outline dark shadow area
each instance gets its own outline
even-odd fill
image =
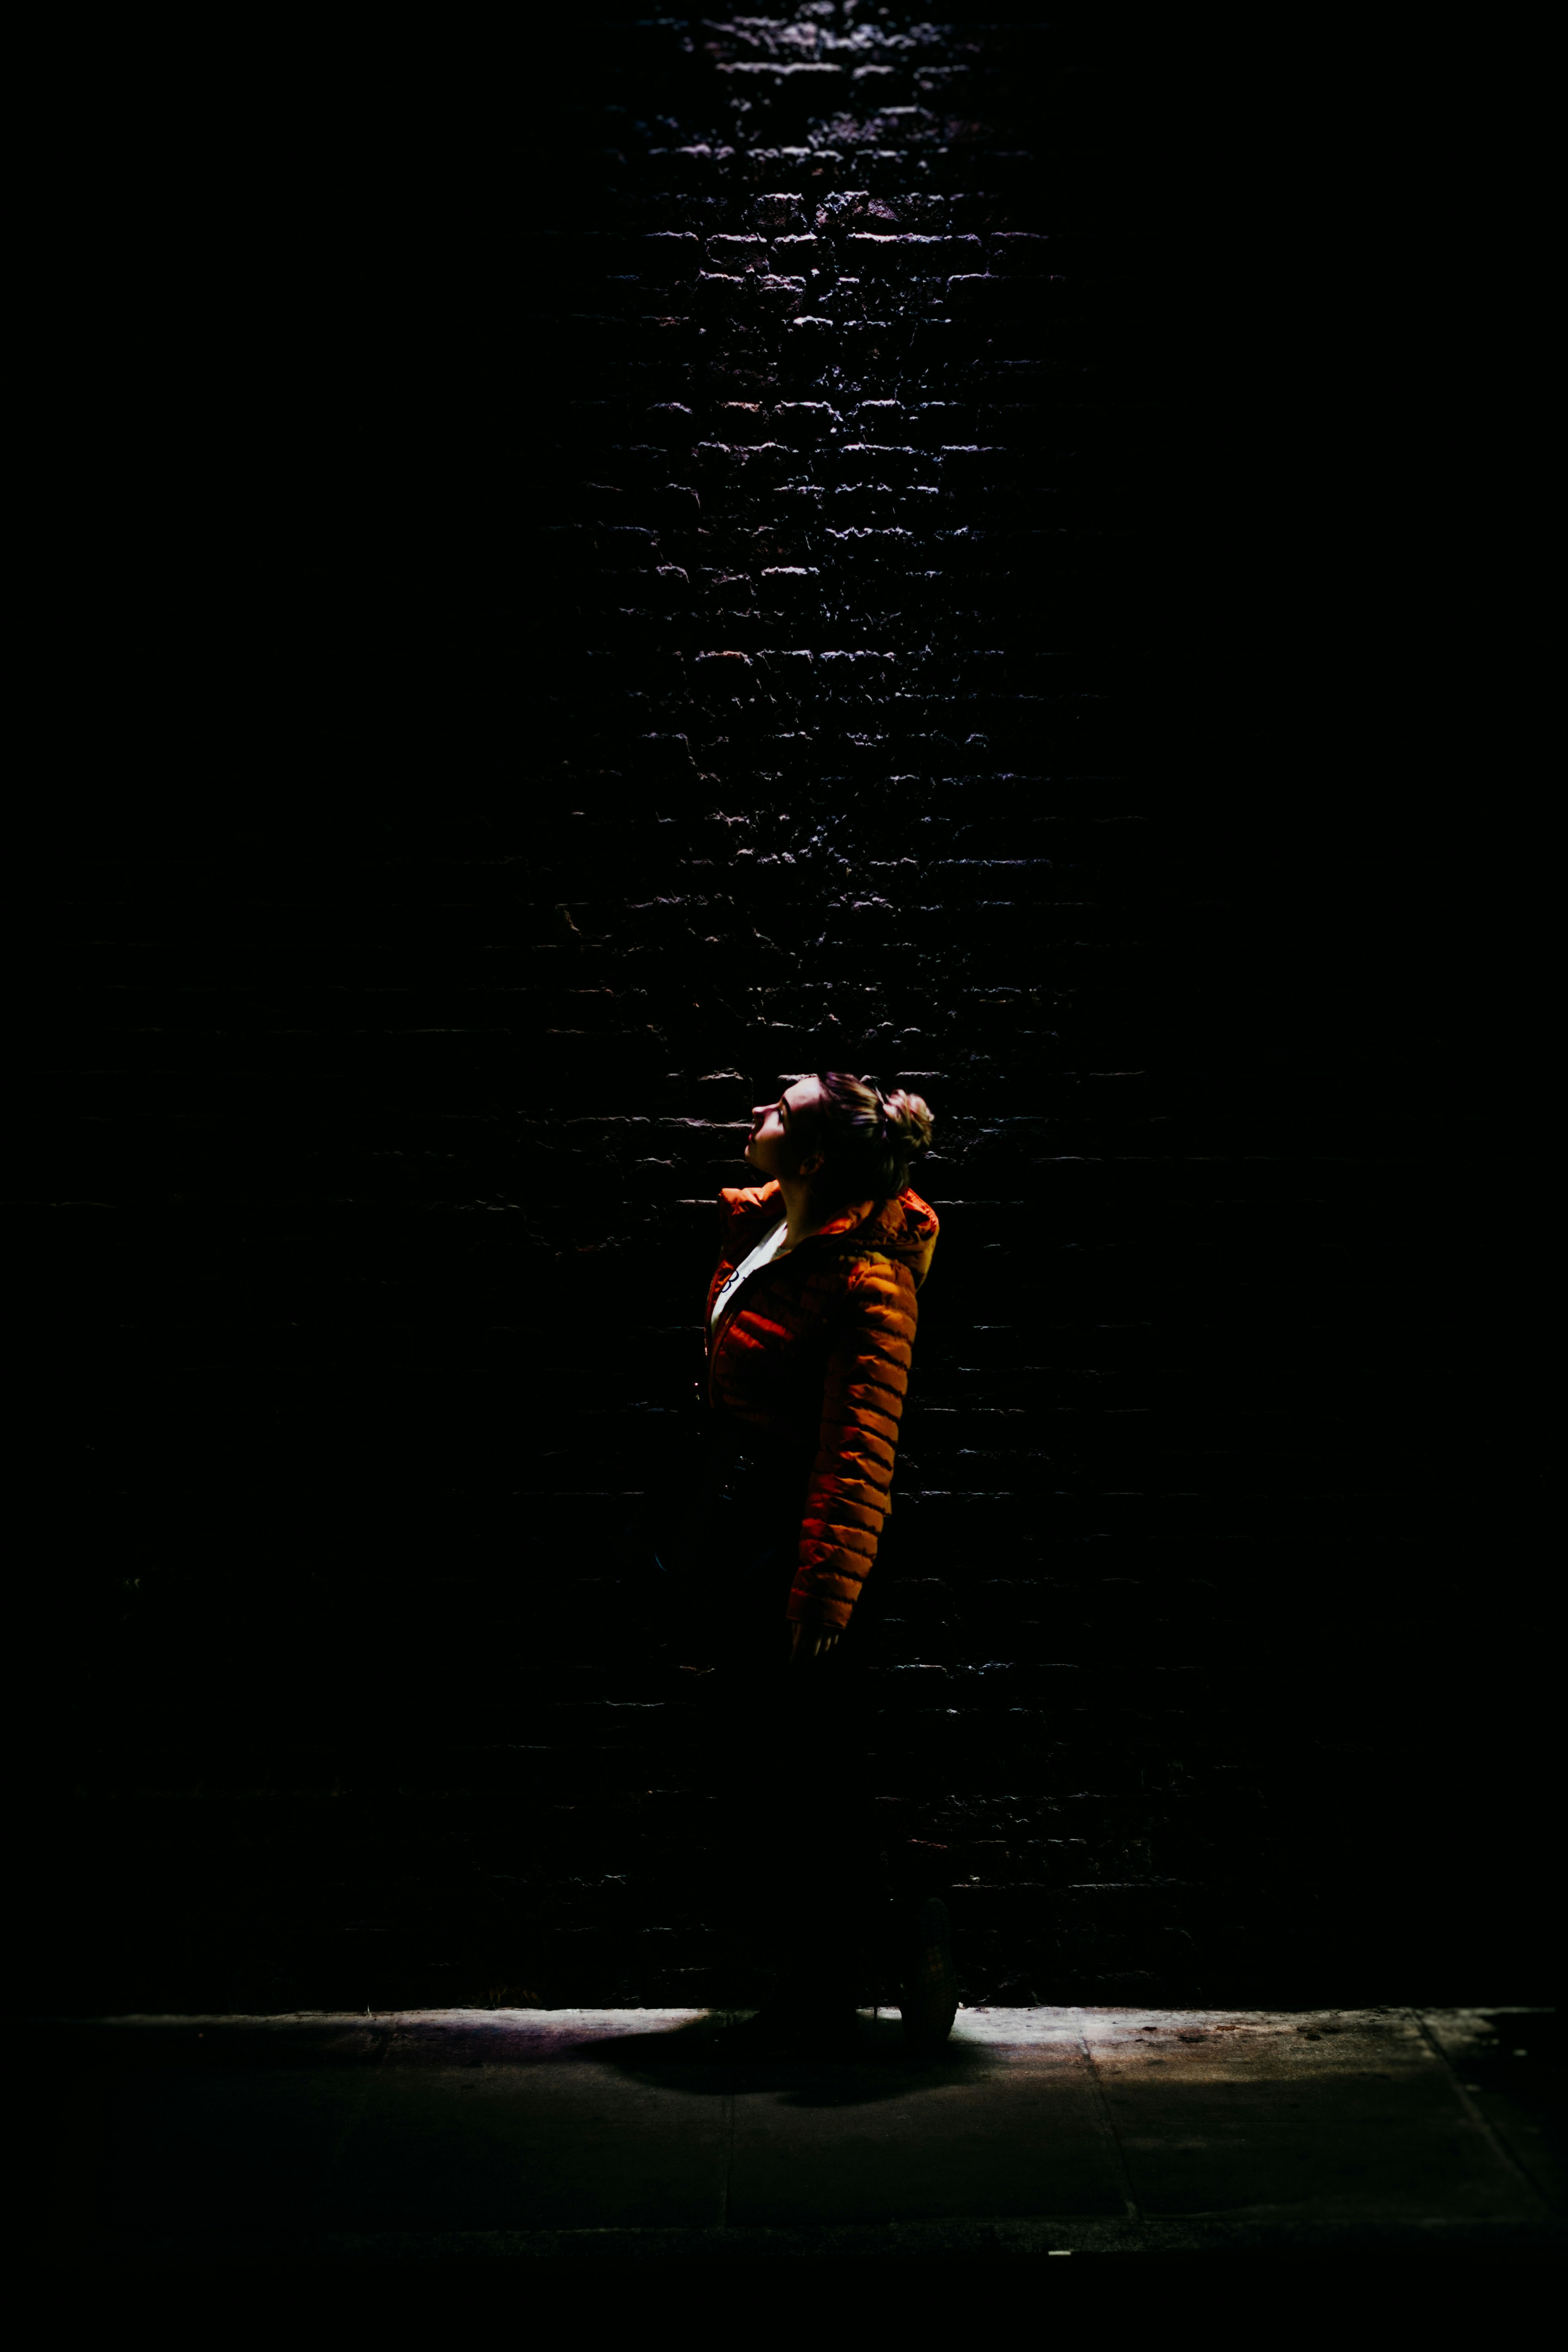
[[[586,2037],[578,2030],[552,2034],[545,2024],[509,2033],[503,2024],[432,2031],[367,2017],[363,2025],[302,2020],[142,2022],[39,2021],[32,2037],[40,2059],[82,2080],[153,2074],[215,2074],[382,2069],[529,2069],[592,2064],[695,2095],[773,2090],[798,2105],[858,2105],[899,2097],[938,2084],[984,2078],[990,2061],[982,2048],[955,2040],[931,2056],[911,2056],[897,2018],[861,2018],[857,2046],[851,2053],[737,2061],[714,2055],[712,2032],[733,2013],[647,2032]]]
[[[1497,481],[1518,378],[1463,309],[1516,236],[1480,230],[1472,91],[1436,104],[1440,42],[1251,19],[1233,47],[1097,9],[799,7],[777,26],[582,9],[494,61],[386,37],[374,65],[282,62],[283,105],[251,121],[252,61],[166,149],[116,86],[107,201],[72,63],[69,135],[89,359],[71,373],[47,577],[48,757],[12,908],[28,973],[6,1190],[18,1288],[16,1640],[26,1663],[18,1969],[30,2008],[67,2014],[749,2002],[674,1678],[646,1641],[646,1516],[688,1449],[717,1189],[739,1181],[745,1108],[790,1071],[846,1064],[923,1090],[941,1121],[928,1189],[942,1220],[900,1442],[873,1745],[889,1864],[948,1900],[966,2002],[1315,2003],[1551,1997],[1557,1697],[1538,1517],[1552,1524],[1535,1303],[1531,953],[1528,679],[1541,635]]]
[[[714,2064],[710,2047],[710,2027],[699,2023],[652,2034],[609,2037],[575,2045],[573,2058],[599,2063],[640,2080],[704,2095],[773,2092],[791,2107],[848,2107],[880,2104],[946,2084],[985,2080],[995,2062],[984,2049],[955,2040],[930,2056],[912,2056],[897,2018],[860,2019],[858,2046],[850,2053],[818,2058],[808,2054],[767,2060],[751,2058]]]

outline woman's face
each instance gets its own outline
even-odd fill
[[[802,1163],[808,1159],[815,1166],[817,1155],[807,1152],[805,1135],[796,1125],[803,1113],[807,1114],[815,1108],[820,1092],[815,1078],[809,1077],[793,1083],[773,1104],[753,1107],[752,1132],[744,1154],[747,1163],[769,1178],[789,1177],[810,1172]]]

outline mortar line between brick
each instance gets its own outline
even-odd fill
[[[1460,2077],[1450,2057],[1432,2032],[1424,2015],[1413,2008],[1405,2012],[1414,2021],[1424,2041],[1440,2063],[1459,2102],[1470,2122],[1501,2162],[1519,2177],[1547,2211],[1554,2216],[1560,2210],[1503,2135],[1485,2115]]]
[[[1092,2091],[1097,2124],[1109,2146],[1129,2219],[1141,2222],[1143,2218],[1133,2194],[1131,2176],[1087,2034],[1081,2032],[1077,2036],[1079,2048],[1085,2059]]]

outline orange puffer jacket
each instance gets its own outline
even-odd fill
[[[819,1626],[844,1627],[874,1559],[889,1503],[893,1460],[917,1322],[917,1292],[931,1265],[940,1225],[933,1211],[910,1189],[893,1200],[851,1205],[787,1255],[754,1273],[731,1297],[709,1341],[709,1393],[714,1407],[737,1432],[810,1463],[796,1571],[787,1617]],[[721,1286],[784,1212],[779,1185],[725,1189],[721,1195],[721,1255],[708,1292],[707,1317]]]

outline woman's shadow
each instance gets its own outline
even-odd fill
[[[612,2036],[574,2043],[572,2057],[610,2066],[637,2081],[698,2095],[774,2091],[787,2106],[841,2107],[880,2103],[974,2079],[987,2071],[990,2053],[973,2043],[951,2040],[928,2055],[911,2052],[899,2019],[886,2014],[858,2015],[857,2042],[844,2052],[770,2056],[726,2050],[717,2037],[734,2013],[714,2011],[686,2024],[654,2032]]]

